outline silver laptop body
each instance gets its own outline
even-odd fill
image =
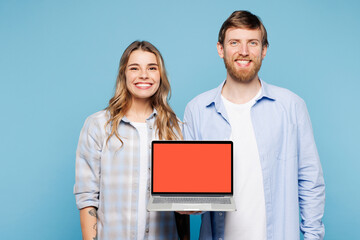
[[[235,211],[236,209],[233,197],[233,145],[232,141],[161,141],[157,140],[152,142],[151,192],[151,195],[147,207],[147,211]]]

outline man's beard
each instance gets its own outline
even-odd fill
[[[232,79],[238,82],[244,83],[248,83],[252,81],[257,75],[260,69],[262,64],[262,60],[260,59],[252,59],[249,57],[241,57],[241,55],[240,55],[236,58],[232,59],[225,56],[224,55],[224,60],[225,66],[229,75],[230,75]],[[246,70],[244,69],[239,70],[235,65],[235,60],[237,59],[250,60],[254,64],[251,68]]]

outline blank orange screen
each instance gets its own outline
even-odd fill
[[[204,144],[180,143],[154,143],[153,152],[153,192],[175,193],[179,192],[206,193],[231,193],[231,144],[217,143]]]

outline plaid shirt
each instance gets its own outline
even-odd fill
[[[124,116],[119,125],[118,132],[124,144],[121,148],[121,142],[113,135],[107,143],[106,142],[109,131],[109,127],[105,130],[104,126],[109,118],[108,112],[104,110],[94,114],[87,118],[81,132],[76,155],[76,177],[75,181],[74,192],[78,209],[93,206],[97,208],[98,218],[97,226],[98,235],[98,239],[137,239],[139,234],[143,235],[145,239],[178,239],[175,221],[175,217],[173,212],[146,212],[145,233],[138,233],[137,229],[138,223],[139,180],[140,160],[140,145],[139,135],[135,127]],[[148,128],[148,145],[151,149],[151,144],[152,136],[155,136],[154,122],[157,114],[155,109],[146,121]],[[150,195],[150,179],[147,180],[146,205]],[[150,172],[150,155],[149,153],[148,168]]]

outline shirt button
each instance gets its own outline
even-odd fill
[[[217,239],[220,240],[222,240],[222,238]]]
[[[149,233],[149,229],[146,229],[145,232],[148,233]]]
[[[154,127],[150,126],[149,125],[149,129],[152,129]]]
[[[219,216],[222,216],[224,214],[221,212],[219,212]],[[219,238],[219,240],[220,240],[220,239]]]

